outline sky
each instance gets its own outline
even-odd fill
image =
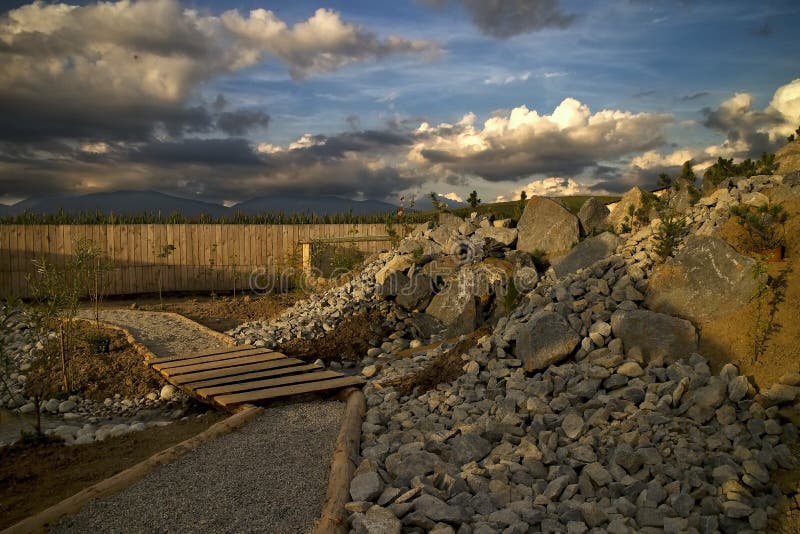
[[[232,204],[253,197],[278,194],[331,194],[354,199],[372,198],[397,203],[436,192],[460,200],[475,189],[484,202],[539,195],[620,193],[635,185],[653,187],[660,172],[674,173],[689,158],[699,173],[719,157],[741,159],[776,150],[800,124],[800,3],[793,1],[610,0],[606,2],[555,0],[497,0],[293,1],[133,0],[71,3],[0,1],[0,202],[11,203],[30,196],[122,190],[156,190],[178,196]]]

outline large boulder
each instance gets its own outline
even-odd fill
[[[559,278],[587,267],[614,254],[618,246],[623,242],[621,238],[610,232],[605,232],[597,236],[588,238],[584,240],[576,246],[565,255],[551,260],[551,265],[556,274]]]
[[[598,230],[603,229],[607,226],[607,221],[610,211],[606,206],[595,197],[590,197],[582,206],[579,211],[578,216],[584,235],[590,235]]]
[[[517,250],[532,253],[541,251],[551,256],[556,256],[567,252],[579,239],[580,235],[578,218],[557,202],[544,197],[535,197],[528,201],[518,224],[518,231]]]
[[[429,237],[438,244],[444,246],[447,242],[458,238],[460,234],[459,229],[465,221],[457,216],[447,213],[440,213],[438,217],[438,226],[430,232]]]
[[[514,353],[516,357],[522,361],[525,370],[531,372],[545,369],[550,365],[559,361],[571,355],[581,341],[581,337],[560,314],[541,310],[533,314],[528,323],[522,325],[518,332]]]
[[[409,311],[425,309],[430,301],[433,291],[433,283],[430,277],[424,274],[418,273],[410,278],[405,286],[400,288],[396,295],[396,300],[397,304]]]
[[[433,256],[441,253],[443,249],[441,245],[430,239],[421,237],[417,238],[408,238],[401,241],[398,247],[398,252],[405,254],[428,256]]]
[[[688,356],[697,350],[697,334],[693,325],[688,321],[672,316],[645,310],[617,310],[611,317],[612,334],[623,341],[623,345],[627,350],[638,346],[646,360],[658,360],[669,362]]]
[[[441,322],[445,327],[447,336],[456,336],[474,331],[477,326],[478,314],[477,296],[473,292],[473,285],[459,277],[447,283],[443,290],[433,297],[425,312]]]
[[[376,284],[383,285],[387,278],[394,273],[407,271],[415,263],[413,257],[410,255],[397,255],[386,263],[376,274]]]
[[[716,237],[704,236],[693,236],[688,238],[684,247],[676,256],[654,270],[649,282],[644,305],[652,310],[682,317],[696,322],[715,319],[731,313],[748,304],[757,288],[758,282],[754,275],[755,260],[740,254],[724,241]]]
[[[642,207],[644,203],[645,191],[638,187],[634,187],[626,192],[615,206],[607,218],[607,223],[615,232],[620,232],[623,226],[626,222],[630,225],[630,213],[631,207],[635,211]]]

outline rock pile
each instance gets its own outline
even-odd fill
[[[653,249],[659,219],[623,236],[609,233],[588,237],[540,273],[531,252],[567,250],[583,235],[626,224],[623,210],[609,214],[593,202],[576,218],[550,199],[533,199],[518,224],[477,216],[464,220],[445,214],[438,225],[421,225],[393,253],[383,254],[348,285],[295,306],[274,323],[244,325],[232,332],[244,342],[274,346],[293,337],[313,337],[334,328],[343,315],[380,308],[395,332],[368,352],[363,361],[368,409],[362,428],[362,458],[350,487],[350,526],[355,533],[418,532],[727,532],[764,531],[781,491],[770,482],[771,471],[796,465],[790,448],[796,442],[800,378],[795,372],[761,393],[729,363],[716,375],[698,351],[694,320],[708,314],[716,301],[736,306],[749,296],[748,261],[712,235],[725,223],[732,204],[773,202],[800,195],[800,184],[779,176],[730,179],[685,212],[690,236],[664,266]],[[491,328],[461,352],[462,374],[452,381],[402,395],[396,384],[433,368],[432,364],[471,338],[464,336],[484,324]],[[643,207],[643,192],[634,188],[620,204]],[[546,225],[557,218],[558,231]],[[711,262],[716,269],[696,269]]]

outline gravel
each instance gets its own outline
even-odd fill
[[[223,342],[199,329],[191,327],[189,321],[182,321],[170,315],[155,312],[115,309],[113,310],[102,310],[100,316],[101,321],[117,325],[127,329],[134,337],[138,341],[145,345],[156,355],[162,357],[191,353],[218,347],[225,346]],[[78,315],[87,318],[93,318],[93,312],[89,310],[82,310]]]
[[[326,489],[331,457],[344,412],[344,404],[334,401],[316,401],[289,404],[267,408],[264,414],[244,428],[205,444],[178,460],[158,469],[119,494],[87,505],[76,515],[67,518],[53,528],[52,532],[103,532],[107,533],[172,532],[259,532],[285,533],[310,532],[320,512]]]

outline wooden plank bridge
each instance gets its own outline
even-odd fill
[[[148,363],[171,383],[202,401],[230,410],[243,403],[253,403],[300,394],[329,391],[364,384],[362,378],[324,369],[321,365],[308,363],[265,348],[245,346],[223,347],[186,355],[151,359]]]

